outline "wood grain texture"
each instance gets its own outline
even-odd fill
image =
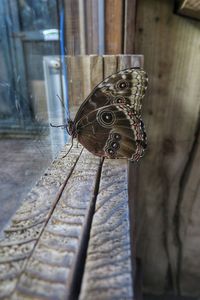
[[[136,0],[125,0],[124,7],[124,31],[123,35],[124,41],[124,46],[123,53],[126,54],[133,54],[135,49],[135,36],[136,18]]]
[[[105,3],[105,53],[108,54],[118,54],[122,53],[123,49],[123,12],[124,4],[122,0],[106,0]]]
[[[117,59],[117,55],[104,55],[103,58],[103,62],[104,78],[105,78],[117,72],[117,65],[118,61]]]
[[[200,44],[200,37],[199,33],[200,23],[174,15],[172,2],[152,0],[138,2],[136,37],[136,52],[145,54],[145,69],[149,75],[149,88],[144,108],[144,118],[147,130],[149,147],[144,158],[139,164],[137,203],[137,229],[138,241],[137,254],[142,258],[144,277],[144,289],[149,292],[156,293],[163,293],[166,288],[178,290],[179,237],[177,219],[177,203],[180,192],[180,181],[184,172],[194,141],[194,136],[198,117],[200,90],[199,84],[200,76],[199,66],[200,62],[199,51],[196,45]]]
[[[200,237],[200,222],[199,218],[200,212],[200,170],[199,166],[200,156],[200,126],[196,129],[198,130],[195,143],[191,155],[190,160],[188,163],[187,172],[185,172],[185,176],[182,182],[183,183],[182,192],[180,196],[180,207],[179,211],[180,215],[180,225],[179,229],[180,239],[180,259],[179,264],[180,272],[179,276],[180,282],[180,290],[183,295],[193,296],[199,297],[200,293],[199,279],[200,275],[200,261],[199,257]]]
[[[80,11],[79,0],[64,0],[64,4],[65,22],[65,42],[66,54],[69,55],[76,55],[81,54],[81,51],[84,51],[84,42],[85,36],[84,38],[84,33],[81,29],[80,24],[81,20],[80,14],[83,14],[83,11]],[[82,46],[81,44],[81,40],[83,44]]]
[[[200,2],[197,0],[180,0],[179,3],[178,12],[182,15],[188,16],[194,18],[200,19]]]
[[[69,104],[71,116],[73,119],[80,105],[85,99],[89,93],[90,91],[90,57],[88,56],[68,56],[67,58],[66,56],[66,61],[68,73],[68,90]]]
[[[103,166],[99,191],[96,203],[95,213],[93,219],[88,249],[84,275],[80,297],[79,300],[102,299],[133,299],[133,287],[131,263],[130,230],[128,202],[127,177],[127,160],[105,160]]]
[[[41,235],[41,236],[20,277],[14,293],[13,298],[25,299],[31,296],[32,299],[69,299],[71,288],[71,282],[76,264],[76,260],[80,246],[83,241],[84,231],[84,226],[87,225],[90,206],[94,195],[96,181],[95,180],[99,166],[99,159],[86,151],[85,150],[79,159],[55,209]]]
[[[85,21],[86,47],[86,54],[98,54],[99,52],[99,31],[98,26],[99,28],[98,11],[98,0],[87,0],[85,3]]]
[[[76,162],[80,155],[82,148],[73,149],[65,158],[61,159],[70,149],[70,146],[66,146],[64,150],[60,154],[60,155],[47,170],[44,175],[28,195],[23,204],[12,218],[10,226],[6,229],[4,234],[2,233],[0,241],[0,297],[8,297],[13,292],[24,267],[32,253],[33,250],[51,214],[53,209],[57,202],[69,176]]]
[[[71,116],[73,119],[79,107],[86,98],[90,93],[93,88],[100,82],[102,81],[103,75],[103,62],[101,56],[91,55],[92,56],[86,55],[84,56],[80,55],[75,56],[67,56],[66,61],[68,73],[68,96]]]

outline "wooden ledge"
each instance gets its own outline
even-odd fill
[[[130,227],[129,216],[127,182],[127,160],[101,160],[79,147],[70,148],[68,144],[60,155],[52,164],[27,197],[23,204],[13,217],[12,222],[6,230],[0,241],[0,298],[17,299],[133,299],[133,273],[131,259]]]

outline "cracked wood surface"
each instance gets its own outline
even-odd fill
[[[82,146],[71,148],[67,145],[58,158],[52,164],[29,194],[26,200],[14,216],[10,225],[6,230],[0,241],[0,299],[78,299],[78,286],[82,282],[78,274],[84,266],[84,256],[83,249],[87,250],[87,235],[90,229],[89,225],[93,217],[82,290],[79,299],[133,299],[133,290],[129,219],[127,183],[127,162],[123,160],[105,160],[101,174],[99,195],[95,204],[95,196],[98,190],[100,159],[94,156],[85,150],[82,153]],[[92,213],[95,206],[94,219]]]
[[[79,157],[83,147],[75,148],[70,151],[70,146],[66,146],[64,150],[60,154],[60,155],[52,164],[28,195],[23,204],[12,218],[11,223],[1,236],[0,243],[0,297],[9,297],[14,290],[24,269],[34,250],[39,238],[45,227],[60,196],[69,176],[72,171],[75,164]],[[69,152],[69,154],[63,158],[62,157]]]
[[[88,249],[84,275],[80,297],[80,300],[90,300],[94,299],[98,300],[109,299],[133,299],[133,286],[131,260],[130,235],[129,210],[128,206],[127,173],[127,160],[105,160],[103,165],[98,196],[96,201],[95,212],[93,218]]]

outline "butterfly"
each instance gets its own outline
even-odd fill
[[[148,83],[148,78],[146,72],[140,68],[129,68],[120,71],[108,77],[96,86],[79,108],[73,122],[70,118],[65,126],[67,131],[72,137],[77,139],[87,150],[95,155],[112,159],[117,158],[127,158],[132,161],[138,161],[142,157],[147,146],[147,139],[144,124],[141,118],[141,113],[142,99],[144,98]]]

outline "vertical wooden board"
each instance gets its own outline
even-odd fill
[[[135,269],[134,288],[136,300],[141,298],[142,290],[141,286],[142,284],[142,279],[140,275],[142,271],[138,262],[138,257],[136,249],[137,229],[136,231],[137,226],[136,221],[135,203],[137,187],[138,165],[137,163],[129,162],[129,174],[128,178],[129,198],[130,221],[130,225],[131,244],[132,252],[134,257],[133,262],[135,265]],[[117,56],[118,62],[118,71],[121,70],[132,67],[142,67],[144,58],[143,55],[119,55]],[[145,102],[145,99],[142,100]]]
[[[12,218],[11,223],[5,230],[4,235],[2,232],[0,239],[0,297],[8,297],[13,291],[22,272],[25,265],[37,243],[41,233],[46,225],[67,181],[67,180],[70,175],[75,164],[81,153],[82,147],[75,148],[70,151],[70,146],[66,146],[59,156],[48,169],[29,194],[22,205]],[[66,157],[62,158],[62,157],[68,153]]]
[[[90,57],[90,90],[91,92],[93,88],[103,80],[103,61],[102,56],[97,56],[93,55],[91,56]]]
[[[98,16],[98,0],[87,0],[85,3],[85,24],[86,44],[86,54],[98,54],[99,52],[99,32],[98,28],[99,24]]]
[[[124,36],[123,34],[124,42],[124,49],[123,53],[126,54],[132,54],[134,53],[135,45],[135,35],[136,17],[136,0],[125,0],[124,15]]]
[[[118,66],[118,70],[121,70],[132,67],[138,67],[142,68],[143,67],[143,63],[144,59],[143,55],[119,55],[117,56]]]
[[[171,2],[167,1],[160,2],[155,0],[145,1],[141,0],[138,4],[136,36],[136,52],[143,53],[145,58],[145,68],[149,76],[149,87],[144,108],[144,118],[147,130],[149,145],[148,150],[144,158],[139,164],[139,172],[137,204],[138,250],[143,262],[144,278],[144,284],[146,291],[155,292],[163,292],[171,281],[168,275],[172,276],[173,288],[177,289],[178,284],[177,280],[178,246],[177,236],[178,226],[176,218],[177,213],[177,201],[180,192],[179,185],[194,139],[194,134],[198,116],[200,89],[199,85],[200,73],[198,66],[200,59],[196,45],[200,42],[199,30],[200,23],[185,19],[173,14],[173,6]]]
[[[123,1],[121,0],[106,0],[105,3],[105,53],[108,54],[117,54],[122,53],[123,45]]]
[[[79,22],[80,22],[79,0],[64,0],[64,4],[65,22],[65,42],[66,54],[69,55],[75,55],[80,54],[81,44],[81,35]]]
[[[117,56],[115,55],[105,55],[103,56],[103,60],[104,78],[105,78],[117,72]]]
[[[105,160],[103,166],[101,176],[100,186],[95,208],[95,212],[93,218],[87,255],[85,269],[81,291],[79,299],[84,300],[97,299],[134,299],[131,262],[130,231],[127,183],[127,160]]]
[[[200,296],[200,288],[199,284],[200,272],[200,260],[199,256],[200,242],[200,221],[199,217],[200,213],[200,170],[199,166],[200,156],[200,130],[196,142],[192,159],[190,161],[183,185],[182,195],[179,200],[180,202],[180,215],[179,217],[181,221],[180,224],[180,249],[179,268],[180,287],[180,291],[182,295],[188,295],[196,297]]]
[[[40,238],[29,259],[20,277],[14,293],[11,299],[77,299],[77,295],[72,295],[72,283],[75,269],[78,267],[79,271],[82,266],[77,266],[77,259],[80,248],[84,242],[85,230],[90,217],[90,208],[95,193],[96,179],[98,172],[100,159],[94,156],[85,150],[81,155],[69,180],[47,224],[42,233]]]
[[[81,68],[81,73],[79,70],[79,85],[81,85],[83,90],[83,97],[81,102],[79,102],[79,105],[86,99],[89,94],[91,90],[90,77],[90,56],[88,55],[84,56],[80,56]]]
[[[67,56],[66,59],[67,68],[68,72],[68,98],[69,96],[70,110],[71,116],[73,119],[79,107],[84,100],[86,98],[90,91],[90,57],[88,56]]]
[[[79,2],[79,20],[80,36],[80,54],[83,55],[86,53],[86,36],[85,29],[86,31],[85,26],[85,14],[84,5],[84,1],[80,0],[78,0]]]

